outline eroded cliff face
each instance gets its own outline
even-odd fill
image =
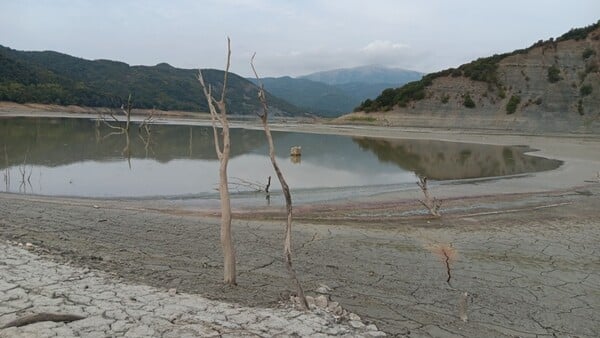
[[[588,34],[584,40],[546,41],[528,49],[522,53],[514,53],[500,60],[496,73],[497,83],[474,81],[463,75],[456,76],[451,74],[435,78],[425,90],[425,99],[410,102],[404,107],[396,106],[386,113],[368,114],[387,124],[421,127],[436,127],[494,129],[535,132],[600,133],[600,27]],[[475,106],[470,108],[465,106],[465,99],[468,94]],[[514,111],[510,112],[509,104],[512,98]],[[353,120],[360,120],[354,114]]]

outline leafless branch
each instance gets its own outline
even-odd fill
[[[152,139],[151,134],[152,136],[150,125],[153,122],[154,110],[152,110],[149,116],[144,119],[138,128],[139,133],[138,135],[144,145],[145,152],[145,156],[148,157],[150,151],[154,152],[151,147]],[[145,133],[145,136],[142,134]]]
[[[263,110],[262,114],[258,113],[258,115],[261,119],[269,147],[269,156],[274,170],[280,183],[285,199],[287,215],[287,219],[285,231],[284,250],[284,257],[287,269],[292,280],[296,285],[299,300],[301,305],[304,309],[308,309],[308,304],[302,287],[297,277],[294,269],[292,265],[292,253],[291,234],[293,214],[292,209],[292,201],[289,187],[276,161],[275,153],[275,149],[271,132],[268,123],[268,106],[266,98],[266,93],[254,65],[254,59],[257,53],[254,53],[250,62],[252,70],[259,84],[259,88],[258,97],[261,103]]]
[[[128,161],[128,165],[131,170],[131,158],[130,141],[130,137],[129,133],[130,127],[132,104],[132,97],[129,93],[127,104],[122,106],[121,109],[126,116],[126,123],[125,127],[118,125],[114,125],[106,120],[105,116],[100,113],[100,120],[108,127],[116,131],[110,133],[101,138],[103,140],[108,138],[114,135],[125,135],[126,143],[122,151],[122,156],[126,157]],[[120,122],[111,111],[110,116],[115,122],[120,123]],[[99,136],[99,130],[97,133],[97,139]]]
[[[230,186],[238,187],[242,187],[258,192],[263,192],[268,193],[268,191],[270,184],[270,176],[269,176],[267,185],[264,185],[259,182],[256,182],[247,180],[237,177],[231,177],[232,181],[228,182]]]
[[[19,191],[23,193],[27,193],[27,186],[29,186],[31,191],[32,189],[33,191],[32,185],[30,180],[32,173],[32,168],[29,168],[29,173],[27,170],[27,157],[29,152],[29,148],[27,150],[24,157],[23,163],[19,165],[18,169],[20,174],[21,180],[20,179]]]
[[[212,86],[206,86],[202,73],[202,70],[199,70],[198,79],[200,83],[207,101],[208,106],[211,117],[211,121],[212,125],[215,149],[218,159],[221,160],[223,155],[222,154],[221,146],[220,141],[218,136],[217,125],[218,124],[222,126],[223,125],[223,121],[219,115],[215,106],[215,102],[212,93]]]
[[[441,217],[440,209],[442,204],[442,201],[430,196],[427,184],[427,177],[423,176],[419,176],[419,182],[416,183],[421,189],[424,195],[425,200],[420,200],[418,201],[429,210],[430,214],[436,217]]]
[[[108,128],[119,130],[121,134],[126,132],[124,131],[129,131],[131,117],[132,103],[132,98],[131,94],[129,94],[126,106],[122,105],[121,110],[125,114],[126,118],[126,126],[122,127],[118,125],[114,125],[111,123],[109,123],[102,113],[100,114],[100,118],[106,126],[110,127]],[[119,123],[119,119],[111,112],[109,112],[110,117],[114,122]]]

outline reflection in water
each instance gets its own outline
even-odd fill
[[[436,180],[448,180],[469,178],[503,176],[528,172],[548,170],[556,168],[560,165],[560,161],[525,155],[526,147],[511,147],[449,142],[426,140],[418,140],[356,138],[352,139],[363,149],[373,151],[380,161],[397,164],[402,169],[415,172],[418,176],[423,176]]]
[[[112,130],[97,121],[81,119],[37,118],[0,118],[0,149],[5,150],[0,165],[4,178],[4,191],[53,195],[89,196],[94,197],[135,196],[217,196],[218,166],[210,127],[192,126],[133,124],[129,132],[129,138],[118,135],[106,137]],[[545,170],[557,167],[559,162],[523,155],[525,149],[517,147],[500,147],[430,141],[370,139],[340,136],[281,132],[273,132],[277,158],[292,190],[311,189],[311,195],[327,190],[328,196],[341,196],[341,187],[387,187],[405,184],[414,186],[415,172],[437,180],[506,175],[530,171]],[[231,129],[232,153],[229,170],[230,176],[249,182],[265,182],[272,170],[267,154],[268,149],[264,135],[260,130]],[[23,180],[19,167],[27,167],[26,183],[29,176],[31,184],[25,189],[17,187]],[[289,152],[291,147],[300,145],[304,153],[293,162]],[[281,191],[278,182],[273,182],[272,192]],[[130,158],[131,171],[127,159]]]

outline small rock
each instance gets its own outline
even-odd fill
[[[376,325],[374,324],[370,324],[366,326],[365,329],[369,331],[378,331],[378,329]]]
[[[312,305],[316,304],[315,303],[315,299],[311,296],[307,296],[305,297],[307,302],[309,306]]]
[[[351,321],[361,321],[360,315],[359,317],[357,314],[353,313],[349,313],[349,316],[348,316]]]
[[[359,321],[351,321],[350,320],[349,325],[356,329],[362,328],[366,326],[361,322]]]
[[[315,290],[317,293],[324,294],[329,294],[331,290],[328,286],[324,284],[320,284],[320,286]]]
[[[328,300],[326,296],[322,295],[321,295],[314,298],[314,303],[317,307],[326,308],[328,304]]]
[[[177,292],[176,288],[172,288],[168,290],[168,294],[171,296],[175,296],[177,293]]]
[[[345,311],[341,306],[337,306],[332,312],[336,315],[339,316],[343,316]]]
[[[98,205],[93,205],[93,208],[97,209],[100,208]]]
[[[27,247],[33,247],[33,244],[29,242],[28,242],[24,245]]]

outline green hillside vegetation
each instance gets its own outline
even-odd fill
[[[357,99],[348,95],[341,90],[334,86],[319,82],[303,79],[299,79],[288,77],[282,77],[278,78],[263,78],[261,81],[267,90],[274,95],[283,99],[314,114],[325,116],[338,116],[342,113],[351,111],[362,99]],[[256,83],[256,80],[250,79],[251,81]]]
[[[0,101],[11,101],[19,103],[36,103],[98,107],[120,107],[127,99],[128,95],[132,93],[135,108],[193,111],[207,111],[206,103],[197,80],[197,70],[175,68],[165,63],[154,66],[130,66],[124,63],[106,60],[91,61],[51,51],[37,52],[23,52],[0,46]],[[251,114],[260,109],[260,103],[257,97],[258,88],[244,78],[230,73],[228,88],[227,103],[232,114]],[[268,94],[268,101],[274,109],[290,114],[299,114],[303,111],[280,99]],[[216,89],[221,88],[223,71],[210,69],[202,71],[206,81]]]
[[[415,71],[371,65],[349,68],[336,69],[314,73],[295,78],[289,77],[267,78],[261,79],[266,89],[274,95],[299,107],[303,107],[313,114],[330,117],[336,117],[349,112],[364,100],[368,98],[375,98],[386,88],[401,86],[406,83],[421,78],[423,74]],[[248,80],[255,82],[252,78]]]
[[[363,111],[367,112],[376,111],[385,111],[390,110],[395,106],[405,107],[412,101],[418,101],[425,98],[425,89],[432,84],[434,79],[447,76],[458,77],[463,76],[473,80],[487,83],[489,91],[495,91],[499,97],[504,97],[504,89],[502,84],[497,75],[497,71],[499,62],[506,57],[517,54],[525,54],[532,48],[548,45],[552,45],[560,41],[585,39],[589,33],[600,27],[600,20],[596,23],[582,28],[575,28],[564,34],[556,39],[551,38],[545,41],[541,40],[537,42],[530,47],[525,49],[516,50],[510,53],[498,54],[489,57],[481,58],[456,68],[451,68],[438,72],[425,75],[421,80],[411,82],[401,87],[385,89],[375,100],[367,99],[354,109],[356,111]],[[548,75],[549,81],[555,82],[560,80],[560,74],[554,70],[549,69]],[[585,59],[590,56],[594,52],[588,52],[581,56]]]

